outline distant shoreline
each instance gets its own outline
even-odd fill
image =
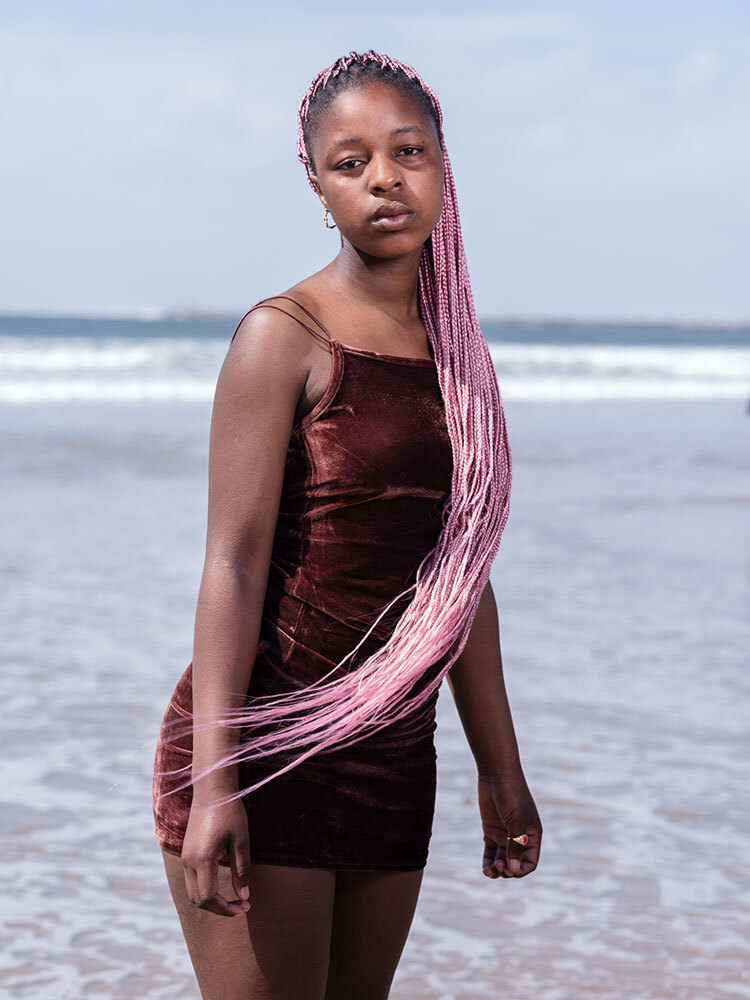
[[[94,320],[98,319],[149,322],[209,320],[214,321],[233,321],[242,315],[242,309],[204,309],[173,307],[114,307],[79,308],[67,310],[0,310],[0,319],[35,319]],[[671,318],[627,318],[612,316],[591,317],[518,315],[498,316],[485,316],[479,315],[479,324],[510,325],[517,327],[549,326],[558,327],[595,327],[697,329],[722,331],[745,330],[750,329],[750,320],[728,320]]]

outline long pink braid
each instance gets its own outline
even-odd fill
[[[415,711],[427,701],[464,648],[508,517],[512,467],[503,405],[491,356],[477,320],[464,252],[452,170],[443,144],[445,171],[444,206],[436,227],[424,247],[419,267],[419,290],[422,318],[433,349],[453,453],[452,490],[443,512],[443,526],[436,545],[418,567],[415,584],[398,594],[383,610],[373,626],[397,600],[413,590],[413,597],[388,640],[356,669],[332,680],[327,680],[358,648],[367,636],[328,674],[303,689],[277,695],[247,697],[245,708],[228,709],[219,716],[173,720],[164,742],[175,740],[176,730],[196,732],[215,726],[239,727],[254,734],[216,762],[191,774],[193,781],[230,764],[292,755],[291,761],[250,786],[210,803],[217,806],[238,799],[318,752],[348,746]],[[434,93],[411,66],[372,51],[362,55],[352,52],[319,74],[303,97],[298,110],[298,153],[311,184],[311,161],[302,130],[312,96],[334,76],[345,71],[356,61],[377,61],[384,67],[401,71],[419,83],[434,107],[442,136],[442,111]],[[411,691],[413,685],[445,656],[445,662],[419,691]],[[183,783],[164,794],[171,794],[191,784],[190,774]],[[190,770],[191,765],[158,774],[171,775]]]

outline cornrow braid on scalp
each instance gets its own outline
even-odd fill
[[[300,105],[298,117],[298,157],[307,169],[308,180],[316,167],[310,153],[312,137],[334,101],[344,90],[351,89],[370,82],[383,82],[396,87],[415,101],[428,118],[433,121],[442,147],[443,143],[442,116],[436,101],[430,97],[431,91],[420,83],[415,75],[408,75],[401,66],[373,52],[363,55],[352,52],[349,56],[343,57],[327,71],[317,77],[317,86],[313,84]]]
[[[369,633],[330,672],[303,689],[281,694],[247,697],[245,706],[209,717],[173,720],[164,741],[215,726],[238,727],[242,734],[234,750],[191,776],[195,781],[213,771],[243,761],[271,761],[281,765],[254,784],[210,803],[217,806],[238,799],[317,753],[349,746],[418,710],[433,693],[464,648],[509,514],[512,467],[503,405],[490,352],[477,321],[464,251],[452,170],[442,137],[443,115],[435,94],[410,65],[372,51],[362,54],[350,52],[318,75],[304,96],[298,110],[298,154],[309,179],[313,168],[306,140],[337,92],[371,79],[387,81],[429,103],[443,147],[445,171],[444,204],[438,223],[423,247],[418,278],[421,315],[433,350],[453,454],[451,493],[443,509],[443,524],[436,545],[418,566],[415,583],[394,597],[372,624],[376,624],[401,597],[414,592],[389,639],[355,669],[328,680],[358,649]],[[192,783],[189,772],[183,782],[165,794],[171,794]],[[190,766],[162,773],[169,776],[190,770]]]

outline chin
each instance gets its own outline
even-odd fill
[[[429,237],[430,233],[425,234],[404,230],[387,234],[379,234],[377,239],[358,240],[350,238],[350,241],[359,251],[379,259],[393,259],[407,255],[421,249]]]

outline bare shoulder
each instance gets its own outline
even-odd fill
[[[290,438],[311,367],[314,339],[294,318],[276,309],[258,308],[248,312],[238,324],[219,372],[213,403],[209,455],[209,507],[207,551],[215,558],[251,569],[261,580],[266,578],[283,485]]]
[[[304,361],[310,354],[314,339],[302,323],[310,321],[301,309],[284,297],[288,293],[281,293],[260,302],[243,316],[228,348],[228,354],[251,356],[255,359],[260,356],[268,357],[270,364],[279,359],[295,365],[295,361]]]

